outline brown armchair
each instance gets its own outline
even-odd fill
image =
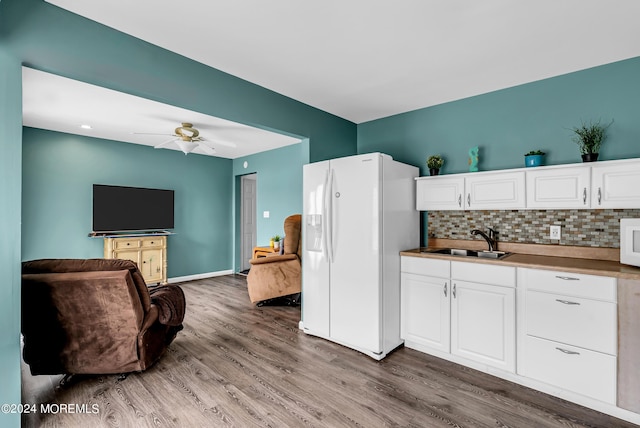
[[[123,373],[145,370],[157,361],[182,327],[185,308],[184,293],[180,287],[173,285],[148,289],[135,263],[128,260],[110,259],[47,259],[24,262],[22,266],[22,331],[24,339],[23,357],[33,375],[46,374],[96,374]]]
[[[296,214],[285,218],[284,227],[285,236],[284,241],[283,254],[251,259],[251,267],[247,279],[249,296],[252,303],[260,302],[284,296],[299,295],[301,291],[301,214]]]

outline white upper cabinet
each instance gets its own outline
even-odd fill
[[[640,159],[636,159],[629,161],[624,161],[613,163],[604,163],[591,166],[592,180],[592,208],[640,208]]]
[[[524,171],[519,171],[515,172],[502,172],[470,175],[465,178],[465,189],[466,193],[465,200],[467,209],[479,210],[502,209],[514,209],[525,208],[526,204],[525,193],[525,175]]]
[[[417,178],[417,210],[499,210],[522,209],[586,209],[609,208],[640,208],[640,159],[601,161],[601,162],[484,172],[468,173],[447,176],[421,177]]]
[[[526,207],[530,209],[572,209],[589,208],[591,196],[590,177],[590,169],[581,165],[577,167],[532,169],[526,172],[526,186],[527,192]]]
[[[502,172],[429,177],[418,179],[417,184],[417,210],[425,210],[516,209],[525,207],[525,175],[523,170],[516,172]]]
[[[464,191],[464,176],[436,176],[427,180],[421,179],[417,181],[417,196],[416,201],[418,210],[461,210],[465,208],[465,203],[463,199]]]

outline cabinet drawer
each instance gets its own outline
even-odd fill
[[[616,401],[616,357],[563,344],[530,336],[525,336],[525,348],[523,360],[522,375],[614,405]]]
[[[449,278],[450,274],[450,266],[451,262],[447,260],[423,258],[419,257],[403,256],[401,258],[401,270],[402,272],[439,277],[442,278]]]
[[[451,262],[451,279],[497,285],[502,286],[515,287],[516,283],[516,267],[501,266],[479,263]]]
[[[616,279],[612,277],[607,277],[581,274],[521,268],[524,281],[528,290],[535,290],[544,291],[557,294],[610,301],[615,303],[616,299]]]
[[[533,291],[528,290],[526,294],[525,332],[527,334],[613,355],[617,355],[617,305],[614,303]]]
[[[150,239],[146,239],[142,241],[142,247],[148,248],[151,247],[162,247],[163,243],[163,239],[159,237],[159,238]]]
[[[141,241],[138,239],[115,239],[113,243],[114,250],[115,249],[141,248]]]

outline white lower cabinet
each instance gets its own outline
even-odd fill
[[[443,260],[402,257],[401,300],[401,335],[405,342],[405,346],[440,356],[452,355],[467,360],[515,373],[515,268],[474,263],[454,262]],[[502,285],[495,285],[480,282],[491,278]],[[476,282],[469,282],[468,278],[475,278]]]
[[[617,362],[615,356],[540,338],[533,336],[527,335],[523,338],[525,351],[521,360],[521,374],[557,387],[612,404],[616,403],[616,378]]]
[[[451,353],[472,360],[515,373],[516,351],[515,320],[515,288],[460,281],[452,279],[451,329]]]
[[[402,273],[401,279],[402,285],[402,303],[401,310],[403,314],[401,324],[401,337],[406,341],[444,352],[450,352],[450,323],[449,282],[448,278],[442,278],[406,273]]]
[[[582,395],[611,404],[616,404],[617,354],[617,311],[615,278],[522,268],[518,268],[518,291],[520,299],[518,305],[518,374]]]
[[[629,346],[628,321],[619,321],[618,294],[619,280],[611,277],[490,264],[401,256],[402,336],[407,347],[483,371],[594,409],[640,424],[640,413],[636,413],[637,391],[635,384],[619,380],[626,372],[619,372],[619,358]],[[627,370],[635,371],[636,354],[626,354]],[[618,333],[626,334],[621,340],[624,346],[619,349]],[[624,387],[620,392],[618,382]]]
[[[515,303],[516,269],[512,267],[475,263],[455,262],[451,263],[451,280],[452,284],[451,301],[451,353],[458,356],[510,372],[515,372],[516,354]]]

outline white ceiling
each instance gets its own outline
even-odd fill
[[[298,0],[249,0],[233,1],[211,0],[91,0],[47,0],[51,3],[149,42],[357,123],[463,98],[640,55],[640,1],[634,0],[349,0],[302,1]]]
[[[301,142],[298,139],[221,119],[70,79],[23,67],[23,125],[32,127],[117,141],[153,146],[175,139],[172,135],[181,122],[191,122],[200,132],[200,136],[206,139],[205,144],[215,149],[213,156],[232,159]],[[211,155],[198,147],[193,153]],[[166,149],[181,150],[176,144],[170,144]],[[93,129],[83,129],[80,125],[90,125]]]

